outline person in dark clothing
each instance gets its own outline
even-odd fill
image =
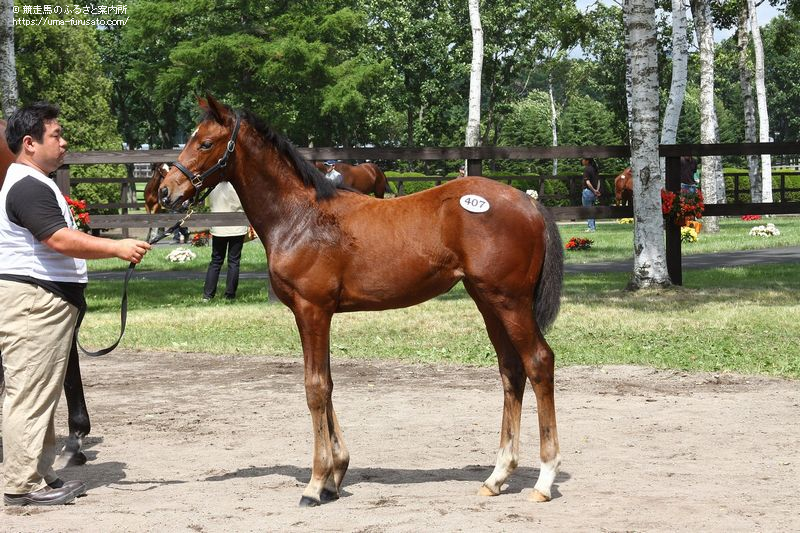
[[[599,180],[599,169],[597,163],[591,158],[582,158],[581,163],[584,167],[582,179],[583,183],[582,200],[582,206],[587,207],[593,206],[601,194]],[[592,232],[596,231],[596,223],[595,219],[591,218],[587,220],[587,232]]]
[[[680,169],[681,189],[691,192],[696,192],[697,184],[695,180],[694,175],[698,167],[698,163],[696,159],[690,156],[682,156],[680,160]]]

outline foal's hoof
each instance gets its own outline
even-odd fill
[[[72,454],[67,458],[66,462],[66,466],[77,466],[84,465],[87,461],[87,457],[83,452],[79,451],[78,453]]]
[[[339,499],[339,493],[335,492],[325,489],[323,489],[320,495],[320,501],[323,503],[334,501]]]
[[[314,498],[309,496],[302,496],[298,506],[303,507],[314,507],[322,505],[320,504],[331,502],[339,499],[339,493],[326,489],[322,489],[319,499]]]
[[[529,496],[529,500],[538,503],[547,502],[551,500],[551,497],[548,495],[546,495],[538,490],[534,489]]]
[[[487,497],[496,496],[500,495],[498,491],[497,493],[493,491],[484,484],[480,488],[478,492],[479,497],[480,496],[485,496]]]
[[[315,507],[321,504],[320,500],[315,499],[307,496],[302,496],[298,506],[303,507]]]

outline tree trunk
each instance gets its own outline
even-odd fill
[[[666,265],[666,254],[660,192],[664,182],[660,175],[658,147],[659,119],[659,102],[657,40],[655,21],[655,0],[624,0],[624,11],[626,34],[626,43],[631,65],[631,109],[631,163],[634,181],[634,260],[632,276],[628,287],[634,290],[647,287],[671,285]]]
[[[756,94],[759,122],[759,142],[771,142],[769,132],[769,119],[767,106],[764,69],[764,54],[763,47],[754,0],[747,0],[750,13],[751,30],[755,55],[755,70]],[[773,202],[772,187],[772,179],[771,158],[769,154],[761,155],[763,184],[762,188],[762,196],[763,202]]]
[[[551,113],[552,146],[557,147],[558,145],[557,116],[552,79],[552,71],[548,77],[548,84]],[[558,176],[558,159],[554,157],[553,161],[552,176]]]
[[[0,96],[3,115],[7,118],[16,110],[18,103],[18,93],[16,75],[14,36],[14,15],[13,10],[14,0],[0,0]]]
[[[672,0],[672,76],[669,96],[665,111],[661,134],[661,144],[675,144],[677,139],[677,132],[686,90],[688,65],[687,26],[685,8],[683,0]],[[662,177],[665,173],[665,159],[662,157],[660,166]]]
[[[469,11],[473,42],[472,53],[472,61],[470,75],[468,123],[467,121],[465,147],[479,146],[480,140],[481,98],[481,83],[484,48],[483,37],[483,32],[481,24],[479,6],[480,0],[469,0]]]
[[[739,51],[739,63],[740,85],[743,99],[744,121],[744,141],[750,143],[756,142],[755,104],[754,104],[752,83],[753,75],[749,61],[750,55],[749,2],[740,2],[740,10],[738,19],[737,38],[737,44]],[[762,184],[758,155],[747,155],[749,176],[751,203],[758,203],[762,202]]]
[[[632,76],[632,63],[630,43],[631,43],[630,35],[626,32],[625,40],[626,44],[625,51],[625,63],[626,71],[625,82],[627,113],[627,129],[628,141],[630,145],[632,137],[632,123],[633,119],[632,112],[632,84],[631,80]],[[626,2],[629,0],[623,0]]]
[[[700,50],[700,122],[701,144],[713,144],[719,142],[718,123],[714,103],[714,47],[713,22],[711,16],[709,0],[691,0],[696,32]],[[725,191],[720,156],[702,156],[701,179],[702,191],[707,204],[725,203]],[[715,233],[719,231],[719,224],[718,217],[704,217],[704,229],[710,233]]]

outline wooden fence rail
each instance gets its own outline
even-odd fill
[[[626,146],[562,146],[558,147],[474,147],[426,148],[298,148],[303,157],[314,160],[333,159],[351,160],[401,160],[405,161],[436,160],[467,161],[467,172],[471,175],[482,175],[483,161],[512,159],[517,160],[560,159],[590,157],[597,158],[630,158],[630,149]],[[666,158],[666,189],[675,192],[680,191],[680,156],[698,156],[791,155],[800,154],[800,143],[792,142],[776,143],[749,143],[690,145],[660,145],[660,155]],[[180,150],[112,151],[67,153],[64,165],[56,172],[56,181],[63,193],[68,194],[71,186],[70,165],[105,164],[158,163],[177,160]],[[785,176],[780,176],[779,198],[782,202],[764,203],[736,203],[744,192],[739,186],[738,176],[734,183],[734,204],[706,204],[706,216],[754,214],[773,214],[800,213],[800,202],[786,202],[786,193],[798,192],[785,186]],[[175,215],[151,215],[124,214],[120,215],[93,215],[94,227],[121,228],[127,233],[127,228],[157,226],[171,224],[175,219]],[[606,206],[590,207],[560,207],[551,209],[558,220],[592,218],[615,218],[632,216],[632,208]],[[668,270],[673,283],[682,284],[680,245],[680,228],[671,224],[665,224]],[[243,224],[242,216],[222,219],[229,214],[203,213],[192,216],[192,225],[205,226],[222,223]],[[125,210],[136,203],[125,200],[140,179],[129,178],[121,180],[122,196],[119,208]],[[418,178],[393,178],[401,188],[404,181],[416,181]],[[109,180],[109,178],[85,178],[85,180]]]

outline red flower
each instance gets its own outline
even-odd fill
[[[661,193],[662,201],[662,214],[669,220],[676,224],[682,224],[685,220],[701,218],[704,210],[704,201],[702,191],[698,190],[694,191],[682,190],[679,195],[662,189]]]
[[[194,246],[203,246],[208,245],[209,241],[210,241],[211,237],[210,233],[206,231],[200,231],[193,235],[191,244]]]
[[[564,247],[568,250],[584,250],[590,248],[594,241],[590,239],[583,238],[577,237],[572,237]]]
[[[75,200],[66,195],[63,195],[69,207],[74,221],[77,227],[81,231],[88,232],[90,228],[90,216],[87,210],[87,205],[85,201],[81,200]]]

